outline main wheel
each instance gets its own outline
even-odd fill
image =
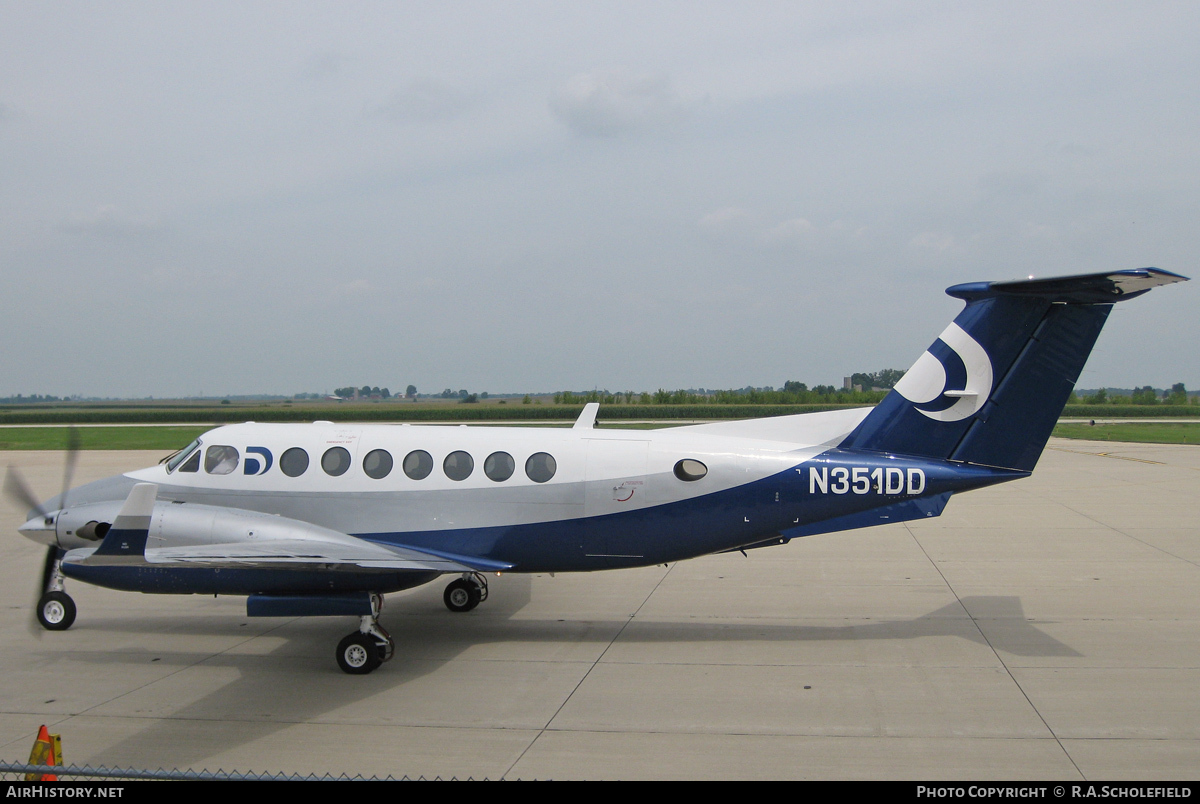
[[[348,674],[367,674],[373,671],[381,664],[380,651],[373,638],[360,632],[355,632],[342,639],[337,648],[336,657],[339,667]]]
[[[37,616],[40,623],[46,630],[59,631],[68,629],[74,622],[77,612],[76,606],[72,598],[64,592],[58,591],[52,591],[45,594],[40,598],[37,608]]]
[[[470,611],[479,605],[482,598],[482,593],[480,588],[477,584],[460,578],[447,586],[444,595],[444,603],[450,611],[460,613]]]

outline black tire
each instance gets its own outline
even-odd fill
[[[362,675],[368,674],[380,666],[381,662],[379,649],[375,641],[371,636],[356,632],[342,639],[337,648],[336,657],[340,669],[347,674]]]
[[[444,603],[450,611],[458,613],[469,612],[478,606],[482,598],[482,592],[478,585],[460,578],[447,586],[444,595]]]
[[[45,630],[60,631],[70,628],[76,617],[77,609],[71,597],[64,592],[58,591],[44,593],[37,605],[37,615],[39,622]]]

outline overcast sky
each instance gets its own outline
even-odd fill
[[[3,2],[0,9],[0,395],[170,396],[322,391],[349,384],[499,392],[781,385],[787,379],[835,385],[852,372],[909,366],[962,306],[942,291],[957,282],[1152,266],[1196,276],[1200,242],[1200,7],[1198,3],[521,3]],[[1200,280],[1117,306],[1078,385],[1200,385]]]

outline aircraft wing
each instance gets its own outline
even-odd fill
[[[145,558],[149,564],[181,563],[190,565],[227,566],[258,568],[305,565],[350,565],[373,569],[432,571],[446,573],[506,570],[513,565],[470,557],[434,553],[403,546],[391,547],[349,537],[346,541],[308,538],[298,539],[277,539],[155,548],[146,549]]]

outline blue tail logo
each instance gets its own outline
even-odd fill
[[[943,422],[961,421],[981,410],[991,394],[993,383],[992,363],[985,349],[956,323],[951,323],[895,386],[894,390],[913,404],[916,410],[931,419]]]

